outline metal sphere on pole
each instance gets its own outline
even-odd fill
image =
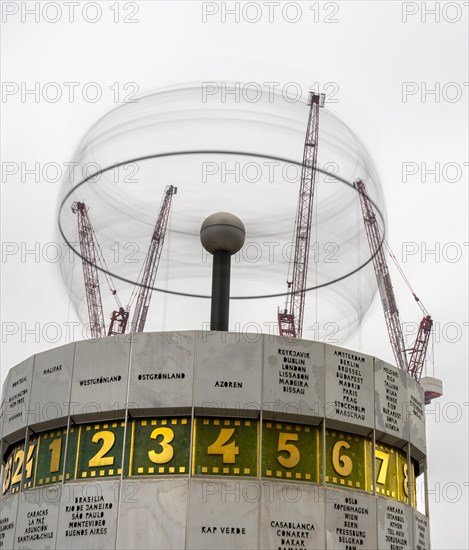
[[[231,262],[231,255],[236,254],[243,246],[245,239],[245,227],[241,220],[233,214],[225,212],[218,212],[207,217],[202,224],[200,232],[201,243],[207,251],[213,255],[212,282],[211,315],[210,330],[228,331],[229,319],[230,278]]]

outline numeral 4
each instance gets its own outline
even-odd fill
[[[232,436],[235,431],[235,428],[222,428],[219,435],[217,439],[213,444],[208,447],[208,454],[212,455],[219,454],[223,456],[223,463],[232,464],[236,462],[236,457],[239,453],[239,449],[234,441],[228,444],[228,442]]]

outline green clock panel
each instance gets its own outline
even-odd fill
[[[2,467],[2,496],[11,493],[11,484],[12,476],[13,464],[15,449],[7,456],[5,463]]]
[[[41,434],[38,439],[37,461],[36,463],[35,486],[40,486],[63,481],[63,471],[67,441],[67,430],[64,428]],[[76,444],[78,433],[78,428],[71,426],[68,437],[69,455],[76,456]],[[67,466],[66,479],[70,479],[74,472],[74,461],[68,461]]]
[[[23,469],[23,488],[26,489],[32,488],[34,485],[36,467],[37,463],[39,436],[35,434],[29,437],[27,450],[24,454]]]
[[[320,482],[320,458],[319,431],[317,427],[279,422],[264,421],[262,435],[262,476],[294,480]]]
[[[363,490],[373,491],[371,476],[372,442],[363,436],[353,435],[331,430],[326,430],[326,475],[325,479],[326,483]]]
[[[415,467],[413,461],[411,461],[411,465],[410,476],[409,473],[407,455],[401,451],[397,451],[397,466],[398,492],[396,498],[402,502],[408,504],[410,491],[412,490],[412,506],[416,508],[416,494],[415,471]]]
[[[18,493],[21,488],[26,489],[31,488],[34,483],[34,474],[37,450],[37,435],[30,438],[28,449],[26,449],[24,440],[17,444],[10,452],[3,468],[2,479],[2,495]]]
[[[31,453],[25,453],[25,442],[23,441],[15,446],[11,451],[6,461],[3,469],[2,482],[2,495],[13,494],[19,492],[23,481],[23,473],[25,476],[26,482],[30,482],[32,479],[34,471],[34,462],[35,446],[31,445]]]
[[[195,418],[194,422],[193,453],[192,473],[206,475],[257,476],[258,453],[259,443],[259,425],[257,420],[216,418]]]
[[[76,458],[75,478],[80,479],[100,477],[120,476],[122,472],[122,461],[123,441],[125,424],[124,420],[123,421],[110,422],[90,424],[80,426],[77,445]],[[70,456],[73,457],[73,452],[70,448]]]
[[[1,494],[6,495],[53,483],[123,475],[122,455],[125,451],[125,476],[190,475],[244,476],[258,477],[260,421],[249,419],[199,417],[192,423],[189,417],[164,417],[129,420],[126,432],[124,420],[70,426],[30,436],[27,447],[24,440],[10,447],[2,467]],[[370,438],[327,429],[325,452],[325,483],[342,487],[362,490],[384,496],[408,504],[412,492],[412,507],[416,507],[415,461],[411,461],[410,473],[406,453],[401,449],[376,441],[374,455]],[[262,477],[292,481],[322,483],[322,427],[283,422],[264,421],[262,425]],[[373,480],[373,455],[375,462],[375,480]],[[126,437],[124,451],[124,432]]]
[[[127,447],[130,456],[126,461],[129,465],[128,476],[148,475],[189,474],[191,423],[190,418],[174,417],[176,418],[142,419],[136,419],[132,421],[130,433],[130,443]]]
[[[413,495],[411,505],[415,508],[417,508],[416,479],[415,476],[416,467],[413,460],[411,460],[411,468],[410,483],[412,486]],[[406,496],[408,494],[409,484],[408,476],[407,472],[407,468],[403,466],[403,491]]]
[[[375,449],[376,486],[376,493],[393,498],[398,500],[400,491],[399,476],[399,452],[398,450],[381,443],[376,442]],[[407,460],[406,456],[404,454],[405,460]]]

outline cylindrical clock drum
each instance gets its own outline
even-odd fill
[[[2,390],[1,424],[2,488],[0,519],[0,548],[118,549],[319,549],[429,549],[429,518],[417,510],[416,479],[426,468],[424,391],[418,382],[396,367],[370,355],[314,341],[292,340],[277,336],[223,332],[188,331],[131,334],[73,343],[39,353],[10,369]]]

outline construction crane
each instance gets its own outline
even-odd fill
[[[107,336],[122,334],[126,332],[129,316],[130,304],[125,310],[119,300],[90,220],[87,207],[84,202],[73,202],[72,207],[72,212],[78,215],[78,228],[88,310],[92,338],[106,337],[106,332],[97,264],[99,261],[110,289],[116,300],[118,308],[112,312]],[[164,193],[163,201],[153,233],[150,245],[138,283],[139,292],[132,324],[132,332],[143,332],[154,282],[162,250],[170,210],[172,195],[177,193],[177,187],[167,186]],[[135,290],[133,296],[137,295]]]
[[[293,338],[301,338],[303,323],[305,296],[309,255],[313,205],[317,165],[318,135],[319,125],[319,108],[324,106],[325,100],[325,94],[317,94],[310,92],[308,102],[310,108],[305,141],[301,174],[300,188],[295,226],[295,242],[292,279],[287,281],[288,291],[285,308],[278,311],[278,320],[279,334]]]
[[[171,186],[167,186],[165,189],[162,202],[157,220],[154,229],[142,272],[138,282],[138,295],[131,325],[131,333],[143,332],[146,320],[154,283],[162,251],[168,221],[172,198],[177,192],[177,187]]]
[[[409,374],[419,381],[421,377],[426,356],[429,340],[431,333],[433,322],[430,315],[425,315],[420,323],[416,339],[413,347],[411,350],[411,355],[409,360],[408,371]]]
[[[109,336],[114,335],[124,334],[126,330],[129,316],[129,311],[120,306],[118,309],[113,311],[111,315],[111,319],[107,335]]]
[[[97,265],[97,260],[98,254],[94,231],[89,218],[87,206],[82,202],[74,202],[71,207],[73,213],[77,214],[78,218],[78,229],[79,239],[82,261],[85,288],[90,324],[91,338],[97,338],[102,337],[106,335],[100,286]]]
[[[106,336],[106,332],[100,287],[99,276],[97,265],[100,264],[112,295],[116,298],[118,310],[113,311],[109,328],[107,335],[124,334],[129,313],[122,306],[118,297],[103,255],[88,214],[89,209],[84,202],[73,202],[71,209],[78,217],[78,230],[84,277],[85,287],[90,325],[91,338],[97,338]]]
[[[385,242],[379,227],[371,200],[369,199],[364,181],[359,178],[354,183],[359,195],[364,222],[371,253],[389,337],[397,366],[419,381],[421,377],[433,323],[431,317],[421,305],[426,314],[420,323],[416,339],[412,348],[406,349],[403,333],[396,301],[383,246]],[[415,300],[419,302],[418,297],[413,293]],[[407,352],[411,353],[408,361]]]

